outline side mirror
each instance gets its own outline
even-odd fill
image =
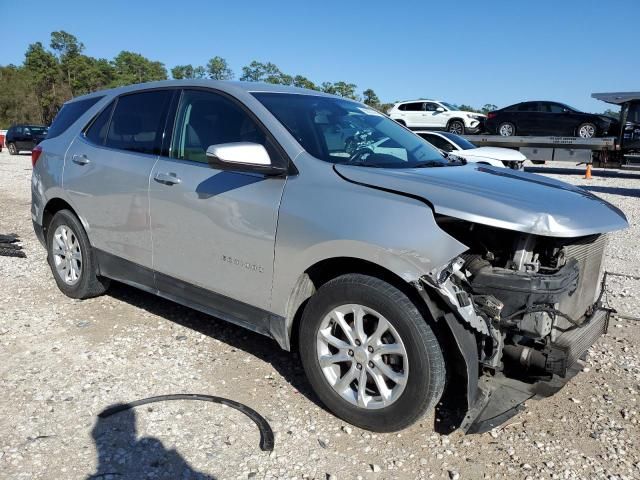
[[[436,112],[440,113],[445,112],[445,109],[442,107],[437,107],[436,110]]]
[[[287,172],[286,167],[278,166],[272,164],[269,154],[263,145],[255,143],[245,142],[236,142],[234,143],[219,144],[209,146],[206,152],[207,159],[210,167],[219,170],[226,170],[240,172],[246,172],[261,173],[269,176],[282,175]]]

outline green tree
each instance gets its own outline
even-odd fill
[[[121,51],[114,59],[112,63],[114,71],[114,78],[112,82],[112,86],[117,86],[154,81],[167,79],[167,72],[162,62],[150,60],[140,54],[128,51]]]
[[[620,110],[612,110],[611,108],[607,108],[602,114],[603,115],[611,117],[617,119],[619,119],[620,115]]]
[[[291,85],[295,79],[289,75],[285,74],[274,64],[270,62],[264,63],[253,60],[249,65],[242,68],[242,75],[239,80],[243,81],[262,82],[269,83]]]
[[[219,56],[215,56],[208,61],[207,65],[206,70],[210,79],[219,80],[232,80],[234,77],[234,73],[228,65],[227,61],[223,58]]]
[[[462,105],[457,105],[458,110],[463,111],[474,112],[481,113],[473,107],[470,106],[465,104],[460,104]]]
[[[325,93],[332,94],[337,94],[336,88],[332,82],[322,82],[320,90]]]
[[[60,31],[51,32],[50,47],[57,52],[60,57],[73,57],[81,54],[84,49],[84,45],[74,35],[62,30]]]
[[[195,67],[190,64],[186,65],[178,65],[171,69],[172,78],[179,80],[182,79],[191,79],[206,78],[206,71],[204,67],[200,66]]]
[[[374,90],[369,88],[364,91],[363,94],[364,99],[364,103],[372,107],[376,107],[380,104],[380,100],[379,98],[374,91]]]
[[[293,79],[293,85],[297,87],[309,89],[314,90],[319,90],[319,87],[312,82],[312,81],[305,77],[300,75],[296,75]]]
[[[359,99],[356,93],[357,84],[349,83],[342,81],[337,82],[333,83],[333,89],[336,95],[355,100]]]
[[[64,74],[64,81],[71,91],[72,96],[90,91],[87,84],[88,76],[85,70],[90,70],[92,66],[90,58],[81,54],[84,49],[84,45],[73,35],[64,30],[52,32],[50,38],[50,48],[54,51],[57,56],[61,69]],[[82,76],[82,80],[77,79]]]
[[[71,87],[74,95],[81,95],[105,88],[111,84],[114,78],[114,72],[112,67],[108,60],[95,58],[82,55],[73,60],[73,73]]]
[[[498,109],[497,105],[493,104],[486,104],[482,107],[481,111],[483,114],[487,114],[488,112],[493,111]]]
[[[29,46],[25,55],[24,67],[28,75],[30,84],[36,97],[40,110],[40,121],[47,123],[52,121],[60,106],[68,95],[61,82],[61,72],[58,60],[52,53],[45,50],[41,42],[37,42]]]
[[[392,103],[382,103],[375,107],[375,108],[382,113],[386,115],[387,115],[387,112],[392,108],[394,104]]]
[[[13,124],[21,122],[42,122],[41,109],[37,98],[30,84],[30,75],[25,68],[12,65],[0,66],[0,98],[0,129],[6,129]]]

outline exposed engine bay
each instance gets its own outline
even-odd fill
[[[469,250],[444,267],[423,278],[424,284],[437,290],[441,298],[474,335],[476,351],[470,356],[477,355],[477,372],[472,368],[469,375],[478,377],[478,392],[469,392],[468,414],[463,428],[468,431],[486,431],[516,413],[521,402],[537,395],[546,396],[555,392],[575,374],[576,366],[587,350],[607,328],[609,312],[600,308],[602,267],[606,235],[593,235],[576,238],[545,237],[505,230],[442,216],[437,218],[438,225],[450,235],[469,246]],[[490,405],[490,399],[494,404],[487,415],[482,414]],[[468,388],[473,388],[473,379]]]

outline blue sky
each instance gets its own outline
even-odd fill
[[[215,55],[225,57],[238,77],[242,66],[254,60],[275,62],[285,73],[305,75],[315,82],[344,80],[357,84],[360,91],[372,87],[384,102],[424,97],[477,106],[492,103],[502,106],[528,99],[558,100],[588,111],[603,111],[608,105],[590,98],[591,92],[640,90],[639,20],[640,0],[470,1],[445,2],[409,1],[379,1],[355,2],[327,0],[319,2],[289,1],[134,1],[93,2],[89,0],[57,2],[30,0],[27,8],[23,2],[0,0],[1,17],[23,21],[3,21],[0,31],[0,64],[21,64],[28,44],[39,40],[48,45],[50,31],[64,29],[74,34],[86,45],[86,54],[110,59],[122,50],[134,51],[164,63],[169,69],[177,64],[202,64]]]

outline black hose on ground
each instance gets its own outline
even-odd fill
[[[110,407],[102,411],[98,416],[100,418],[105,418],[123,411],[139,406],[163,401],[178,400],[193,400],[206,401],[225,405],[239,411],[247,416],[258,426],[260,433],[260,449],[269,452],[273,451],[274,445],[274,434],[269,424],[264,417],[249,407],[236,401],[220,397],[200,394],[172,394],[152,397]]]

